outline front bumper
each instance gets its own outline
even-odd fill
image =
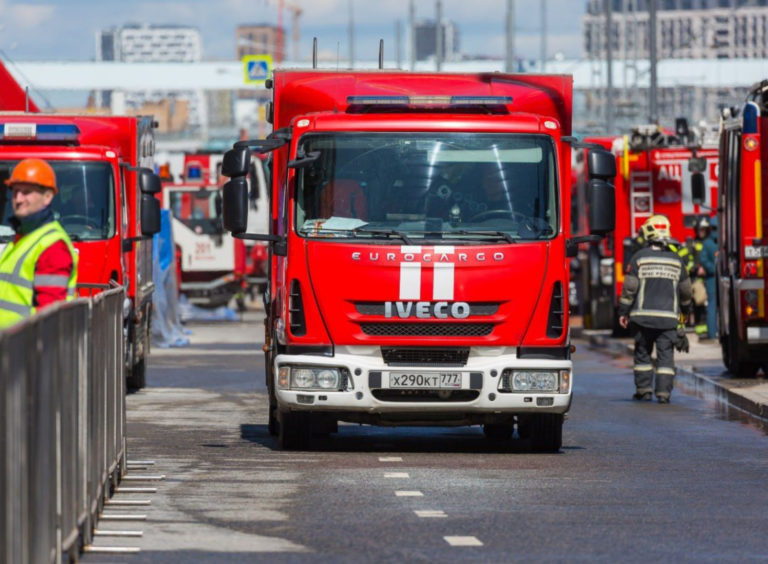
[[[340,420],[344,414],[351,415],[347,420],[363,420],[355,415],[367,414],[373,416],[374,421],[382,424],[449,423],[458,421],[474,423],[501,420],[513,415],[531,413],[566,413],[570,407],[573,383],[572,362],[568,360],[519,359],[514,348],[498,347],[473,347],[465,366],[458,367],[440,366],[389,366],[383,361],[379,347],[338,347],[334,357],[280,354],[275,357],[274,375],[277,380],[278,370],[281,365],[342,367],[347,369],[353,385],[347,391],[309,391],[294,389],[280,389],[276,380],[275,387],[278,408],[283,411],[304,411],[335,412]],[[463,376],[462,393],[457,397],[443,401],[439,397],[422,402],[416,393],[412,400],[405,394],[394,401],[386,394],[390,372],[415,372],[420,373],[461,372]],[[499,383],[504,369],[529,369],[568,370],[570,374],[570,386],[567,393],[539,392],[499,392]]]

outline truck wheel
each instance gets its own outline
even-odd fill
[[[271,405],[269,406],[268,425],[268,431],[271,436],[279,436],[280,423],[279,422],[276,414],[277,410],[276,406]]]
[[[754,378],[759,368],[759,363],[747,361],[740,357],[739,344],[739,340],[738,335],[734,331],[736,327],[735,316],[732,309],[729,313],[730,324],[729,325],[730,332],[721,340],[724,364],[732,375],[741,378]]]
[[[279,441],[280,445],[283,450],[299,450],[308,449],[311,443],[312,431],[310,413],[302,413],[279,412]]]
[[[539,453],[558,453],[562,445],[562,427],[564,419],[563,414],[552,414],[546,413],[531,415],[526,423],[520,429],[521,438],[529,438],[530,442],[530,451]]]
[[[514,429],[513,424],[505,423],[500,424],[483,424],[483,431],[485,435],[489,440],[498,441],[504,441],[508,440],[512,437]]]
[[[142,357],[137,364],[132,366],[131,371],[126,380],[126,385],[129,390],[138,390],[144,388],[146,385],[146,369],[145,358]]]

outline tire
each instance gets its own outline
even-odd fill
[[[247,311],[246,301],[245,300],[245,296],[241,294],[239,294],[235,299],[238,313],[243,313]]]
[[[303,450],[308,449],[311,445],[312,431],[311,420],[308,413],[278,412],[279,416],[279,432],[278,437],[280,445],[283,450]]]
[[[279,435],[280,424],[277,417],[277,407],[270,404],[269,408],[268,423],[268,430],[270,435],[273,436],[278,437]]]
[[[130,375],[126,379],[126,385],[129,390],[139,390],[146,387],[146,362],[144,357],[142,357],[137,364],[132,366]]]
[[[530,448],[531,452],[542,453],[558,453],[562,445],[562,428],[564,417],[562,414],[552,414],[546,413],[531,415],[525,423],[519,429],[521,438],[526,438],[530,440]]]
[[[499,424],[483,424],[483,431],[487,439],[494,441],[506,441],[512,438],[514,430],[514,425],[509,423],[503,423]]]
[[[754,378],[757,372],[760,367],[759,363],[746,360],[741,357],[739,346],[739,338],[735,331],[736,328],[735,315],[732,309],[729,313],[729,326],[730,332],[721,341],[724,363],[728,370],[733,376],[741,378]]]

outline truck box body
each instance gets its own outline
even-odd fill
[[[152,269],[152,240],[141,240],[140,210],[141,198],[137,167],[153,167],[154,142],[151,117],[104,117],[3,113],[0,117],[3,133],[0,143],[0,181],[8,178],[15,164],[25,158],[35,157],[47,160],[56,172],[59,191],[52,204],[57,217],[69,234],[79,257],[78,276],[78,290],[81,295],[90,295],[114,282],[125,286],[130,305],[126,322],[128,366],[131,370],[144,371],[144,361],[149,345],[149,321],[153,288]],[[3,190],[0,223],[0,236],[11,237],[13,232],[8,224],[13,209]],[[133,244],[125,243],[135,237]]]
[[[274,79],[273,124],[277,135],[291,140],[270,155],[272,186],[270,233],[286,238],[286,253],[272,252],[267,306],[268,380],[274,417],[281,419],[280,433],[294,432],[297,413],[375,424],[499,424],[526,423],[526,414],[561,416],[570,407],[572,367],[565,292],[568,287],[566,248],[570,217],[570,146],[561,139],[570,134],[572,82],[571,76],[432,74],[389,72],[275,71]],[[308,155],[321,155],[309,166],[293,168],[287,162]],[[331,389],[296,385],[296,379],[322,379]]]
[[[721,122],[720,153],[721,171],[719,188],[717,273],[718,329],[724,363],[732,374],[743,377],[754,377],[761,365],[765,369],[768,358],[768,306],[766,298],[766,283],[768,272],[765,262],[768,257],[768,224],[768,197],[766,164],[768,160],[768,79],[751,87],[745,104],[739,108],[728,109]]]

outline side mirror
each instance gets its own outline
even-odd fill
[[[223,224],[224,228],[234,234],[244,233],[247,227],[248,205],[248,184],[245,176],[237,176],[232,178],[223,186],[223,204],[222,208]]]
[[[706,181],[703,172],[693,172],[691,176],[691,181],[692,199],[694,204],[699,205],[703,204],[706,200]]]
[[[160,202],[151,194],[145,193],[141,195],[141,208],[140,212],[141,232],[143,236],[151,236],[159,232],[161,227],[161,223]]]
[[[589,181],[588,190],[588,221],[590,233],[603,236],[615,229],[615,191],[613,186],[604,180],[600,179],[593,179]],[[612,157],[609,153],[605,153]]]
[[[617,172],[615,156],[610,152],[603,150],[591,150],[588,152],[587,163],[588,174],[590,179],[599,179],[605,181],[611,180],[615,177]]]
[[[248,174],[251,162],[251,151],[246,147],[237,147],[226,152],[223,158],[221,170],[222,175],[232,178],[244,176]]]
[[[139,185],[140,191],[144,194],[158,194],[161,190],[161,184],[159,176],[154,173],[150,168],[139,168]]]

